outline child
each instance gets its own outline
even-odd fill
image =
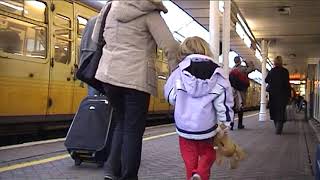
[[[232,109],[233,103],[233,98],[229,81],[222,69],[217,64],[213,62],[212,55],[207,42],[199,37],[189,37],[183,42],[178,51],[178,57],[181,61],[176,69],[173,71],[165,85],[165,97],[170,104],[175,105],[174,115],[176,126],[176,130],[179,136],[180,151],[186,167],[187,180],[208,180],[210,176],[210,169],[214,162],[217,154],[213,148],[213,138],[219,130],[218,123],[223,123],[229,127],[233,117],[233,113]],[[223,129],[219,133],[224,134]]]

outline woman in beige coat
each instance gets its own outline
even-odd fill
[[[105,179],[138,179],[138,170],[140,165],[141,157],[142,138],[145,128],[146,117],[148,109],[150,94],[156,95],[157,86],[155,65],[156,53],[157,47],[163,49],[167,56],[170,70],[175,69],[176,61],[175,54],[178,44],[174,39],[166,24],[160,14],[161,11],[166,13],[167,10],[160,0],[142,0],[138,1],[113,1],[112,5],[106,20],[106,25],[104,31],[104,36],[106,43],[95,78],[105,83],[104,88],[107,95],[110,99],[115,109],[113,124],[111,128],[111,147],[110,154],[106,163],[106,172]]]

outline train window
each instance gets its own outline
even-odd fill
[[[46,8],[46,4],[42,2],[34,0],[33,1],[29,1],[25,0],[26,1],[20,0],[6,0],[4,1],[0,1],[0,9],[4,10],[5,11],[29,18],[37,21],[44,22],[45,22],[45,16]]]
[[[71,38],[71,20],[67,17],[57,14],[54,18],[54,25],[56,26],[55,31],[55,35],[58,36],[69,39]]]
[[[56,40],[55,45],[55,61],[61,63],[65,64],[69,64],[71,59],[70,52],[71,43],[67,41],[61,40]]]
[[[26,54],[27,56],[36,57],[45,58],[46,52],[46,29],[43,27],[33,27],[35,28],[30,28],[27,37],[25,45],[26,50]]]
[[[156,69],[158,76],[159,79],[167,80],[166,79],[169,75],[169,69],[168,65],[167,60],[164,55],[163,51],[161,49],[157,49],[157,54],[156,65]]]
[[[79,34],[81,38],[83,33],[83,32],[86,25],[88,21],[88,20],[80,16],[77,17],[78,31],[77,30],[78,34],[78,36]]]
[[[157,49],[157,61],[168,62],[168,60],[164,54],[163,50],[161,49]]]
[[[156,70],[158,75],[161,76],[166,77],[166,79],[169,75],[169,73],[168,64],[163,62],[157,61],[156,62]]]
[[[78,16],[77,19],[77,35],[78,33],[77,42],[77,51],[79,55],[78,55],[76,59],[76,63],[79,64],[79,63],[80,47],[82,35],[85,27],[88,21],[87,19],[80,16]]]
[[[10,53],[13,54],[27,56],[31,57],[44,58],[46,57],[47,31],[46,27],[39,26],[29,23],[0,15],[0,52]]]
[[[55,53],[54,57],[56,62],[65,64],[69,64],[71,60],[71,20],[67,17],[58,14],[54,16],[54,20],[55,30],[54,32],[56,37],[54,49],[55,49]]]
[[[42,22],[45,22],[45,16],[46,8],[46,4],[42,2],[36,1],[25,1],[24,12],[24,16],[31,19]]]
[[[0,1],[0,9],[8,12],[20,15],[22,15],[24,10],[23,5],[23,0],[7,0],[5,1]]]

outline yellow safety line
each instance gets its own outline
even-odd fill
[[[10,166],[2,167],[0,169],[0,173],[3,172],[17,169],[40,164],[47,163],[53,161],[64,159],[70,157],[69,154],[65,154],[57,156],[56,156],[44,159],[38,160],[27,162],[15,164]]]
[[[143,141],[146,141],[155,139],[168,136],[176,134],[176,132],[170,132],[172,133],[167,133],[155,136],[148,137],[143,139]]]
[[[44,159],[31,161],[29,162],[25,162],[12,165],[3,167],[0,167],[0,173],[3,172],[17,169],[27,167],[46,163],[63,159],[70,157],[70,155],[68,154],[64,154],[60,155]],[[169,136],[176,134],[176,132],[169,132],[171,133],[160,134],[162,135],[153,136],[145,138],[143,138],[143,141],[147,141],[164,137]],[[245,118],[250,117],[257,115],[259,114],[257,112],[256,114],[248,115],[249,116],[244,116]]]
[[[30,162],[26,162],[15,164],[10,166],[0,167],[0,173],[3,172],[17,169],[27,167],[46,163],[63,159],[70,157],[70,155],[68,154],[64,154],[60,155],[44,159],[31,161]],[[146,141],[155,139],[172,135],[176,134],[176,132],[170,132],[172,133],[168,133],[155,136],[148,137],[143,139],[143,141]]]

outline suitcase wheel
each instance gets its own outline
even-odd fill
[[[74,162],[75,160],[74,164],[75,162],[75,166],[80,166],[82,162],[80,159],[75,159]]]

